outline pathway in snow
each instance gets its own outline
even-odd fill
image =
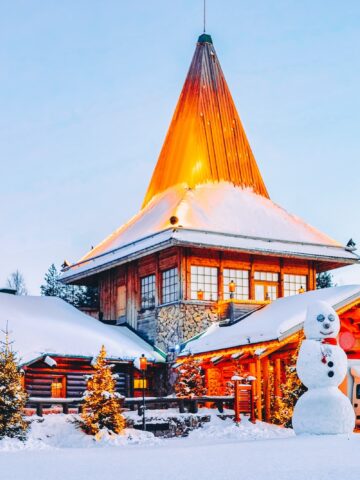
[[[43,423],[34,425],[26,445],[22,446],[13,441],[0,441],[0,465],[1,479],[12,480],[62,480],[66,478],[77,480],[128,478],[132,480],[203,480],[263,479],[270,480],[332,480],[344,478],[354,480],[359,478],[359,461],[360,435],[355,434],[350,437],[295,437],[292,431],[260,423],[254,426],[244,421],[239,428],[230,421],[215,419],[202,429],[192,432],[189,437],[165,440],[154,439],[151,434],[129,431],[131,438],[105,438],[99,443],[79,432],[60,415],[47,417]]]

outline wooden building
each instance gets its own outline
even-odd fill
[[[357,262],[359,258],[352,247],[345,247],[272,202],[256,162],[224,76],[210,35],[204,34],[199,37],[187,77],[141,209],[136,215],[78,261],[64,269],[62,279],[64,283],[98,286],[100,302],[98,318],[104,322],[127,325],[141,336],[165,352],[173,350],[217,322],[224,320],[235,322],[279,297],[284,297],[315,289],[317,273]]]
[[[87,376],[94,372],[93,363],[103,344],[106,348],[108,357],[117,376],[117,392],[129,397],[142,395],[141,373],[137,367],[139,358],[143,353],[148,358],[149,364],[146,381],[147,395],[158,395],[163,371],[164,357],[150,345],[126,327],[115,327],[104,324],[84,314],[64,301],[53,297],[16,296],[0,292],[0,324],[4,327],[8,326],[9,333],[13,348],[17,353],[24,376],[24,386],[30,397],[51,398],[81,398],[86,387]]]
[[[354,391],[353,386],[360,382],[360,374],[356,373],[360,368],[360,285],[351,285],[317,290],[286,298],[279,299],[237,323],[232,325],[218,325],[202,336],[187,343],[178,360],[181,364],[189,356],[198,360],[204,370],[209,395],[224,395],[232,376],[236,373],[245,377],[250,375],[256,378],[253,387],[257,405],[257,418],[270,421],[276,407],[275,399],[282,396],[281,386],[286,380],[286,367],[290,362],[303,337],[303,324],[308,306],[319,300],[325,301],[338,312],[341,322],[341,328],[339,336],[339,344],[347,353],[349,360],[348,375],[340,388],[351,398],[360,423],[359,397],[353,395]]]

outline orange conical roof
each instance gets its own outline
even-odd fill
[[[247,138],[213,46],[211,36],[203,33],[199,38],[187,77],[184,85],[163,146],[143,203],[143,208],[156,195],[170,187],[181,183],[191,187],[208,182],[228,181],[238,186],[252,188],[254,192],[268,198],[269,196]]]

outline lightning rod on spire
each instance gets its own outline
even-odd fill
[[[206,0],[204,0],[203,3],[203,33],[207,32],[206,31]]]

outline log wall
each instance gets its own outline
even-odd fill
[[[35,397],[42,397],[44,398],[53,396],[51,387],[54,382],[61,382],[63,386],[62,396],[76,398],[80,398],[83,394],[86,388],[86,376],[94,373],[90,360],[74,358],[51,357],[57,362],[56,367],[51,368],[41,360],[30,365],[24,367],[25,375],[25,389],[30,396]],[[132,395],[132,366],[128,364],[117,364],[112,371],[118,375],[116,390],[123,395],[128,396]]]

